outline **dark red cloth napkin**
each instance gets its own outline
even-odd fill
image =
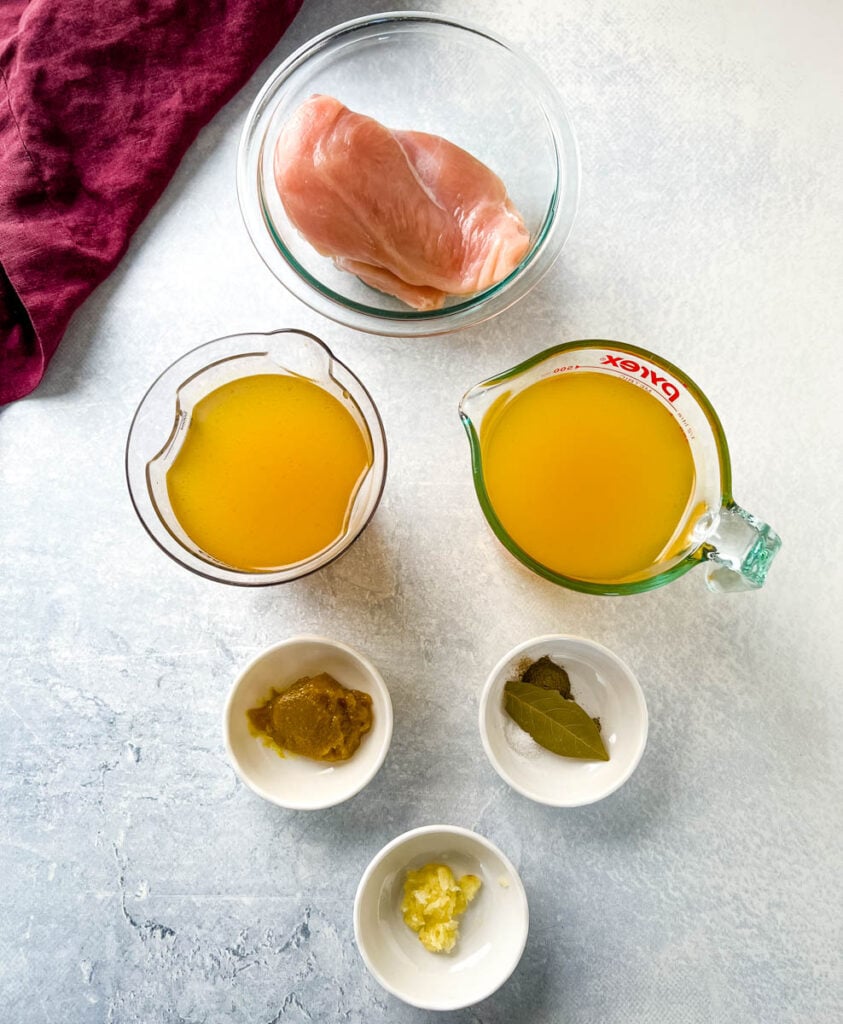
[[[290,23],[303,0],[0,0],[0,405],[27,394],[37,386],[73,312],[117,264],[138,225],[157,200],[197,132],[247,80]]]

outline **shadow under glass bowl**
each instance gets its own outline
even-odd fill
[[[482,322],[502,312],[525,295],[553,264],[569,235],[575,216],[579,186],[579,162],[575,138],[559,95],[545,73],[527,57],[484,29],[441,16],[417,12],[396,12],[365,17],[339,25],[304,44],[275,71],[254,101],[241,136],[238,158],[237,183],[240,208],[251,239],[269,269],[293,295],[324,316],[357,330],[389,336],[425,336],[447,333]],[[451,296],[441,310],[415,311],[396,298],[374,290],[315,251],[288,221],[273,176],[273,155],[280,130],[297,108],[313,94],[332,95],[353,110],[371,116],[393,129],[420,131],[442,136],[472,154],[499,175],[531,234],[531,247],[519,265],[506,279],[473,297]]]
[[[266,586],[288,582],[308,575],[335,560],[356,540],[376,512],[386,480],[387,446],[380,414],[365,387],[346,365],[337,359],[323,342],[307,332],[286,329],[273,332],[232,335],[210,341],[186,353],[165,370],[146,392],[133,418],[126,445],[125,468],[130,497],[141,522],[156,544],[179,564],[205,578],[240,586]],[[191,409],[207,394],[233,380],[264,373],[297,375],[317,384],[343,405],[369,442],[372,463],[358,486],[344,531],[332,544],[311,556],[293,564],[262,570],[245,570],[223,563],[204,551],[184,532],[174,513],[167,494],[166,475],[180,449],[190,423]]]

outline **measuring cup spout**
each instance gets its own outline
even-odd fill
[[[733,502],[722,506],[716,530],[709,536],[705,557],[709,563],[707,574],[707,585],[713,592],[724,593],[756,589],[763,585],[773,559],[781,546],[780,536],[769,526]]]

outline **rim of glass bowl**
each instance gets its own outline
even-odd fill
[[[124,465],[129,496],[136,514],[147,534],[166,555],[191,572],[206,579],[234,586],[250,587],[273,586],[304,578],[332,563],[349,549],[366,529],[378,508],[385,488],[388,465],[388,445],[380,413],[368,390],[349,366],[337,357],[327,344],[310,332],[296,328],[284,328],[268,332],[242,332],[213,339],[187,351],[166,367],[146,390],[133,415],[126,442]],[[135,426],[149,398],[167,376],[181,364],[190,360],[204,350],[240,339],[272,338],[284,334],[300,334],[323,348],[331,367],[339,365],[358,386],[371,407],[373,419],[361,409],[361,414],[372,437],[373,453],[372,471],[377,471],[377,437],[383,452],[378,486],[371,509],[355,534],[346,542],[345,535],[333,545],[307,560],[283,569],[260,573],[237,569],[204,558],[186,549],[172,533],[157,513],[146,480],[146,467],[155,454],[147,458],[138,457],[142,470],[142,480],[133,479],[132,455]],[[172,389],[173,400],[178,387],[197,373],[229,358],[256,354],[254,346],[244,347],[242,352],[228,350],[217,357],[210,353],[201,365],[187,372]],[[324,557],[336,545],[337,550]]]
[[[237,161],[237,193],[241,214],[252,242],[266,266],[288,291],[316,312],[337,322],[372,335],[420,337],[449,333],[480,323],[502,312],[526,295],[553,265],[571,233],[577,210],[580,181],[579,149],[561,97],[544,71],[527,55],[498,36],[473,23],[427,12],[407,11],[376,14],[347,21],[312,38],[290,55],[269,78],[252,104],[241,135]],[[309,59],[343,37],[369,26],[409,22],[445,25],[473,34],[504,49],[518,60],[531,77],[536,101],[540,104],[552,136],[556,163],[556,181],[546,215],[530,251],[512,273],[494,286],[444,310],[422,311],[385,310],[348,299],[322,284],[297,261],[278,235],[264,202],[260,172],[267,127],[275,109],[278,94],[288,79]],[[564,190],[559,186],[564,167]]]
[[[718,450],[721,502],[727,506],[732,500],[732,488],[730,454],[724,431],[716,411],[701,389],[685,372],[665,358],[639,346],[605,339],[586,339],[562,343],[548,348],[512,367],[480,382],[467,391],[460,403],[460,417],[469,439],[472,464],[472,474],[476,495],[487,522],[498,539],[511,554],[534,573],[567,589],[598,596],[624,596],[653,590],[674,580],[700,563],[708,549],[705,543],[664,571],[653,576],[627,583],[602,584],[563,575],[540,563],[516,543],[507,531],[495,512],[485,485],[479,434],[471,417],[463,411],[463,402],[468,394],[481,386],[498,384],[517,377],[526,370],[565,351],[593,347],[617,349],[640,356],[664,368],[682,382],[700,406],[710,426]]]

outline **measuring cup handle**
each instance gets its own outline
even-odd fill
[[[707,571],[707,586],[717,593],[735,592],[760,588],[764,583],[772,561],[781,545],[781,539],[770,526],[732,502],[722,507],[717,528],[707,541],[710,547],[705,556],[710,564]]]

